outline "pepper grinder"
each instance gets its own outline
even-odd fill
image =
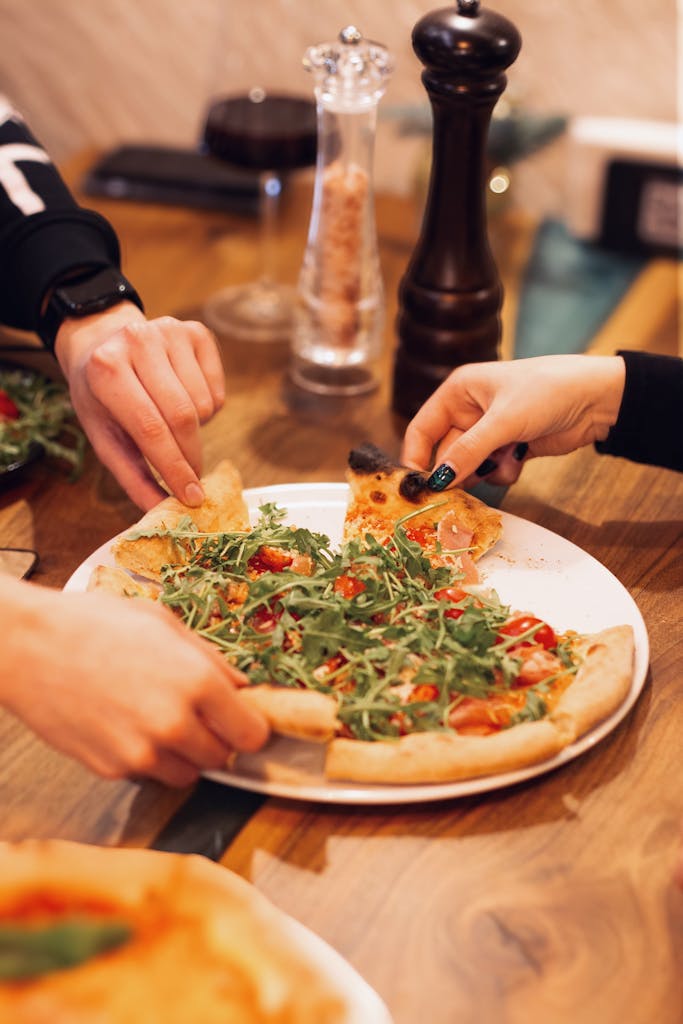
[[[451,7],[438,9],[424,16],[413,28],[413,48],[426,69],[421,76],[433,109],[433,147],[430,183],[420,236],[399,288],[398,343],[394,368],[393,411],[410,418],[455,366],[468,362],[491,360],[498,358],[502,288],[488,242],[486,223],[486,149],[488,129],[493,108],[506,84],[505,70],[515,59],[521,47],[521,37],[513,24],[501,15],[481,7],[478,0],[459,0]]]
[[[373,389],[378,384],[373,366],[381,345],[384,314],[384,300],[375,226],[372,170],[377,108],[393,67],[387,48],[364,38],[356,26],[346,26],[335,41],[308,48],[303,65],[314,75],[318,117],[318,148],[312,209],[308,238],[299,279],[293,342],[292,379],[301,387],[322,395],[358,395]]]

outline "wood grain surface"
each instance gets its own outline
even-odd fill
[[[597,746],[561,769],[503,791],[427,805],[384,808],[337,808],[268,798],[228,847],[222,860],[339,950],[382,995],[398,1024],[682,1024],[683,896],[670,881],[683,811],[683,646],[681,642],[681,476],[595,454],[587,449],[564,458],[532,461],[502,507],[567,537],[604,563],[632,593],[644,615],[651,639],[651,667],[642,697],[621,725]],[[416,216],[407,200],[378,201],[381,253],[388,300],[387,339],[380,390],[363,400],[323,400],[295,391],[286,379],[287,347],[237,345],[221,339],[228,383],[227,407],[204,430],[206,467],[227,454],[236,460],[247,487],[287,481],[342,480],[348,448],[367,437],[396,454],[403,426],[388,413],[388,383],[396,286],[415,236]],[[105,844],[151,846],[162,832],[167,848],[174,848],[169,822],[190,796],[147,782],[104,783],[48,749],[12,718],[0,715],[0,836],[58,836]],[[197,314],[205,297],[222,284],[247,279],[257,269],[253,222],[247,219],[113,202],[91,203],[112,219],[122,239],[126,271],[143,294],[150,313]],[[91,455],[81,480],[71,485],[57,468],[44,461],[19,485],[0,493],[0,532],[17,544],[29,537],[43,558],[36,581],[58,587],[96,547],[138,518],[136,510]],[[651,303],[639,297],[629,325],[640,347],[675,351],[676,339],[671,264],[650,282]],[[504,320],[510,336],[517,278],[533,228],[522,216],[509,216],[495,242],[507,294]],[[291,190],[280,242],[282,275],[295,281],[307,228],[310,181]],[[668,315],[651,317],[651,305],[664,289]]]

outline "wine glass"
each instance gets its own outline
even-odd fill
[[[277,283],[273,265],[273,244],[276,230],[283,174],[316,163],[317,123],[315,103],[310,99],[282,94],[269,94],[257,86],[247,93],[216,100],[209,109],[204,128],[203,145],[208,152],[233,164],[260,172],[260,249],[261,271],[259,279],[252,283],[228,287],[209,297],[204,306],[204,321],[217,333],[248,341],[288,340],[293,326],[293,290]]]

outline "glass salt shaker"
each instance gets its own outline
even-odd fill
[[[300,387],[322,394],[359,394],[372,390],[377,383],[372,369],[381,347],[384,312],[383,289],[377,249],[372,176],[377,107],[393,67],[387,48],[365,39],[354,25],[341,30],[338,41],[313,46],[306,51],[304,66],[314,74],[318,124],[318,146],[313,201],[308,238],[299,279],[294,328],[292,378]]]

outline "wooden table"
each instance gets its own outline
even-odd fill
[[[561,459],[533,461],[502,507],[555,531],[593,554],[617,576],[637,600],[651,636],[651,670],[639,702],[618,728],[592,750],[555,772],[498,792],[424,805],[382,808],[335,807],[253,796],[203,780],[194,791],[172,791],[154,783],[104,782],[52,751],[7,715],[0,717],[0,835],[5,838],[58,837],[103,844],[198,850],[220,859],[339,950],[382,995],[398,1024],[618,1024],[679,1024],[683,1018],[683,896],[670,882],[683,810],[683,678],[680,527],[683,481],[673,473],[596,455],[587,449]],[[380,391],[359,401],[321,400],[295,392],[286,380],[287,351],[283,347],[223,344],[229,394],[225,409],[204,429],[206,466],[228,453],[236,460],[247,486],[293,481],[342,480],[348,448],[367,437],[397,454],[402,426],[387,411],[396,286],[415,237],[417,218],[409,201],[380,196],[378,216],[388,307],[387,348]],[[125,269],[146,299],[149,314],[195,314],[205,296],[223,284],[249,278],[255,269],[254,222],[226,215],[89,200],[113,221],[122,239]],[[60,587],[85,556],[137,518],[137,511],[91,455],[82,478],[74,485],[44,462],[16,488],[0,494],[1,542],[36,546],[42,559],[36,582]],[[667,351],[675,350],[675,265],[652,263],[595,343],[605,351],[622,344]],[[496,229],[495,239],[507,294],[504,322],[510,337],[518,279],[532,232],[526,218],[512,211]],[[310,194],[306,183],[291,192],[280,244],[283,275],[294,281],[303,249]]]

